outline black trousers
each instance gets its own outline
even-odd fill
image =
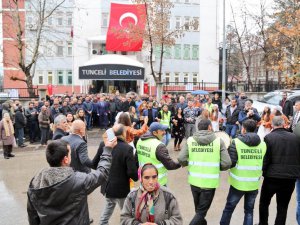
[[[194,201],[196,215],[195,215],[190,223],[190,225],[207,225],[207,221],[205,219],[206,214],[210,207],[215,194],[215,189],[202,189],[198,187],[191,185],[191,189]]]
[[[261,193],[259,207],[259,225],[268,225],[269,207],[272,198],[274,194],[276,194],[277,208],[277,213],[274,225],[286,225],[286,219],[288,207],[291,197],[295,187],[295,179],[287,179],[271,178],[265,177],[263,183],[261,190]]]
[[[11,145],[3,145],[3,153],[4,157],[7,156],[8,157],[12,152],[13,146]]]

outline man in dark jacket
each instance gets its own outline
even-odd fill
[[[280,100],[279,104],[282,108],[282,111],[285,116],[290,119],[293,115],[293,105],[292,101],[288,100],[287,97],[287,92],[284,92],[282,96],[283,97],[281,101]]]
[[[55,131],[54,131],[53,135],[52,140],[57,140],[62,138],[63,137],[69,135],[66,132],[68,125],[67,120],[65,115],[58,115],[54,120]]]
[[[70,166],[74,168],[75,171],[83,172],[85,173],[89,173],[91,172],[91,168],[93,168],[93,162],[89,157],[88,155],[87,144],[83,139],[85,135],[86,129],[85,123],[81,120],[75,120],[72,125],[72,133],[67,136],[63,137],[62,140],[64,140],[70,144],[71,148],[71,152],[72,160]]]
[[[15,125],[16,133],[18,141],[18,146],[22,148],[27,146],[24,143],[24,129],[26,125],[25,117],[23,113],[23,107],[20,105],[19,105],[16,110],[15,115]]]
[[[229,106],[227,106],[225,114],[226,120],[226,133],[233,138],[235,138],[237,130],[238,130],[239,125],[238,118],[240,110],[237,105],[237,100],[232,98],[231,103]]]
[[[124,203],[125,199],[130,191],[130,186],[129,182],[130,178],[135,181],[139,180],[138,179],[138,162],[136,156],[133,152],[133,148],[125,142],[126,136],[126,130],[124,126],[120,124],[118,124],[113,127],[115,134],[117,138],[117,144],[114,148],[112,154],[112,159],[113,157],[111,168],[107,182],[101,186],[101,192],[105,195],[106,199],[106,204],[101,216],[99,225],[107,225],[110,218],[113,212],[117,203],[122,210]],[[104,142],[101,142],[96,156],[95,156],[97,160],[101,157],[97,156],[102,154],[104,146]]]
[[[287,131],[284,127],[285,122],[281,116],[275,116],[272,121],[273,131],[264,138],[267,146],[267,151],[264,158],[263,173],[264,179],[261,191],[259,210],[259,225],[268,225],[269,206],[272,198],[276,193],[277,205],[277,212],[275,224],[285,224],[286,222],[287,211],[290,200],[295,187],[295,180],[300,177],[300,142],[296,135]]]
[[[92,117],[93,107],[93,103],[91,101],[90,97],[86,97],[84,102],[83,103],[83,108],[85,112],[85,117],[87,125],[87,130],[91,130],[92,125],[91,123]]]
[[[27,207],[29,225],[49,225],[58,224],[73,225],[75,224],[86,225],[90,224],[88,208],[87,196],[107,180],[111,164],[111,150],[116,144],[116,138],[113,142],[105,141],[105,147],[99,163],[97,169],[89,174],[76,172],[69,166],[71,161],[71,150],[69,145],[65,142],[61,140],[57,140],[52,142],[47,146],[46,153],[47,162],[49,163],[50,167],[44,169],[31,180],[27,194],[28,198]]]
[[[252,102],[249,100],[248,99],[245,103],[244,109],[239,112],[238,120],[241,125],[242,125],[243,122],[249,119],[252,119],[256,121],[257,122],[259,122],[261,119],[258,113],[257,109],[253,108],[252,106]]]
[[[27,119],[27,127],[29,131],[30,144],[35,142],[37,137],[38,137],[39,130],[38,121],[38,111],[34,108],[34,104],[31,102],[30,101],[28,109],[25,110],[25,115]]]

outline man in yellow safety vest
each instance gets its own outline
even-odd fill
[[[229,151],[232,163],[232,168],[230,169],[229,178],[230,187],[225,208],[219,225],[229,225],[233,211],[240,200],[244,195],[244,225],[253,225],[253,210],[260,183],[260,179],[262,174],[263,160],[266,150],[266,145],[264,141],[261,141],[259,136],[255,132],[257,125],[256,121],[249,119],[242,123],[242,134],[232,141]]]
[[[196,214],[190,223],[190,225],[206,225],[207,223],[205,217],[210,207],[215,193],[215,189],[219,186],[220,174],[220,170],[225,170],[229,169],[231,165],[231,161],[223,140],[217,137],[212,130],[211,120],[203,119],[198,124],[198,131],[192,136],[187,139],[186,145],[179,156],[178,160],[182,166],[188,166],[188,173],[189,171],[188,181],[191,186],[191,190],[193,196]]]

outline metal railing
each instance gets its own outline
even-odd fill
[[[6,97],[12,99],[16,99],[33,98],[37,98],[39,97],[39,93],[38,88],[30,88],[32,89],[26,88],[0,88],[1,98],[5,98]]]
[[[274,81],[262,82],[261,81],[257,82],[252,82],[252,86],[249,82],[243,81],[236,81],[232,82],[228,82],[226,85],[226,91],[234,92],[238,91],[251,92],[268,92],[273,91],[279,89],[284,89],[284,85]],[[196,90],[214,91],[220,89],[221,89],[219,83],[213,82],[206,82],[200,81],[202,82],[167,82],[163,84],[163,91],[166,92],[190,92]]]

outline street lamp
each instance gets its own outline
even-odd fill
[[[223,0],[223,38],[222,61],[222,102],[225,102],[225,96],[226,98],[225,91],[225,86],[226,80],[225,82],[226,72],[226,32],[225,15],[225,0]]]

